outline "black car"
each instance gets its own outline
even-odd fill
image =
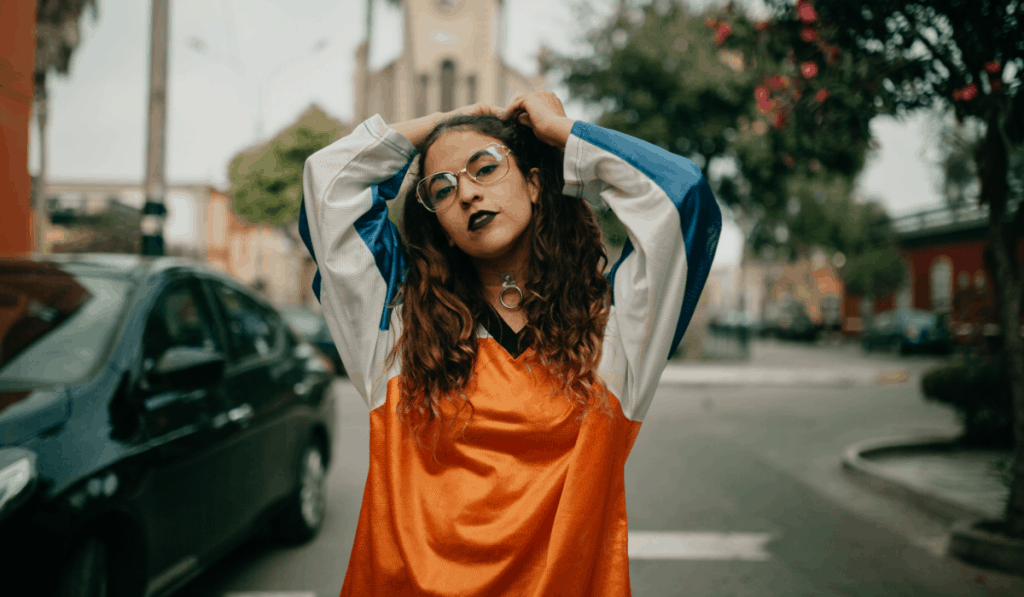
[[[338,375],[345,375],[345,368],[324,317],[304,307],[295,305],[280,306],[280,311],[292,328],[323,353],[331,360]]]
[[[334,417],[330,362],[287,327],[280,314],[235,280],[186,260],[118,255],[66,255],[45,257],[0,257],[0,576],[3,595],[138,597],[169,594],[257,529],[272,528],[284,541],[301,542],[312,538],[323,523],[325,478],[331,452]]]

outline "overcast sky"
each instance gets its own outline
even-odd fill
[[[364,38],[366,0],[171,0],[167,158],[167,182],[202,182],[225,188],[229,158],[256,140],[258,80],[263,82],[266,137],[290,123],[313,102],[343,121],[351,120],[353,111],[352,80],[355,48]],[[51,77],[50,179],[141,181],[144,174],[150,3],[142,0],[99,0],[99,18],[84,17],[83,40],[74,58],[69,78]],[[879,198],[894,215],[937,204],[935,157],[926,154],[933,141],[929,119],[920,115],[905,123],[879,119],[871,127],[882,147],[859,180],[859,193]],[[574,0],[505,0],[507,15],[506,61],[529,76],[536,72],[536,56],[541,43],[569,53],[580,27],[571,8]],[[378,63],[399,50],[398,39],[389,39],[388,10],[378,10],[381,20],[372,59]],[[33,130],[30,169],[37,171],[38,135]],[[575,105],[566,107],[571,117],[585,118],[591,115]],[[611,0],[594,0],[600,11]],[[705,6],[709,0],[692,0],[691,6]],[[202,39],[201,52],[189,40]]]

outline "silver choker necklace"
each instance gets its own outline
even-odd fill
[[[502,285],[502,290],[499,296],[499,300],[502,306],[513,311],[519,309],[524,299],[524,295],[522,289],[517,286],[514,276],[510,273],[501,274],[503,280]],[[513,306],[508,305],[504,299],[504,294],[510,291],[514,291],[518,293],[519,297],[519,301]]]

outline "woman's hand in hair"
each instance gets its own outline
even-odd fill
[[[391,128],[404,135],[417,150],[421,149],[422,144],[437,124],[451,117],[462,115],[493,115],[500,118],[505,114],[500,108],[483,103],[477,103],[461,107],[449,112],[437,112],[421,117],[397,123],[391,124]]]
[[[532,128],[538,139],[547,144],[560,148],[564,148],[569,138],[574,121],[566,116],[561,101],[552,91],[540,91],[529,94],[517,96],[506,109],[506,113],[518,119],[519,122]]]

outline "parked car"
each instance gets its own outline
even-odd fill
[[[806,304],[791,297],[777,303],[769,304],[766,310],[763,322],[763,334],[784,339],[809,341],[816,339],[819,330],[808,314]]]
[[[751,313],[743,311],[731,311],[723,314],[711,323],[713,327],[725,330],[731,330],[738,331],[745,330],[752,337],[758,335],[761,330],[761,323]]]
[[[954,347],[953,336],[947,325],[943,315],[921,310],[903,309],[896,309],[877,314],[872,319],[862,335],[861,341],[865,352],[881,348],[898,351],[902,354],[913,352],[933,352],[947,355]]]
[[[185,260],[117,255],[55,255],[44,258],[0,257],[0,575],[3,595],[92,596],[135,597],[170,594],[257,529],[269,527],[289,543],[310,540],[322,525],[325,501],[325,482],[334,431],[334,399],[328,390],[333,370],[326,358],[288,328],[280,314],[236,280]]]
[[[291,327],[331,360],[338,375],[345,375],[345,368],[333,339],[328,328],[326,321],[322,315],[302,306],[289,305],[281,307],[280,310]]]

